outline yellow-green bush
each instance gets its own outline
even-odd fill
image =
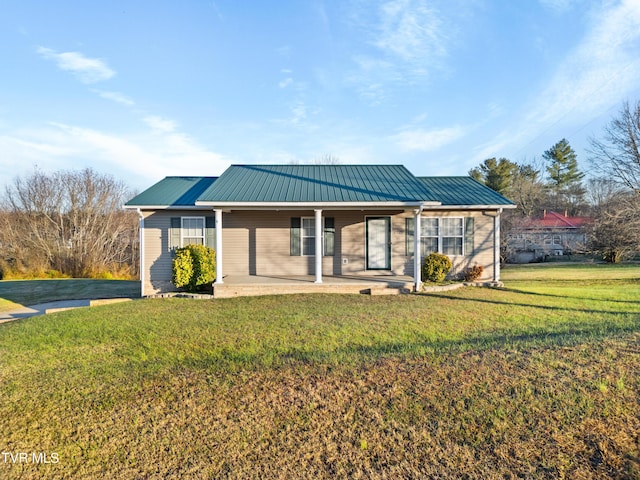
[[[215,252],[212,248],[201,245],[188,245],[188,246],[177,249],[175,257],[173,261],[173,270],[172,281],[174,285],[180,288],[184,288],[189,291],[196,291],[211,284],[216,279],[216,265]]]
[[[437,282],[442,282],[446,277],[452,268],[452,263],[448,256],[437,253],[432,253],[424,258],[422,269],[422,278],[424,281]]]

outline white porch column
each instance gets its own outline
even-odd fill
[[[145,249],[144,245],[145,241],[144,236],[144,216],[142,213],[140,208],[138,208],[137,211],[139,218],[139,274],[141,286],[141,297],[145,297],[145,283],[146,279],[144,262],[145,256]]]
[[[499,209],[496,214],[494,218],[494,271],[493,282],[500,282],[500,237],[501,217],[502,209]]]
[[[216,256],[216,275],[215,284],[223,284],[223,253],[222,230],[222,209],[214,209],[215,214]]]
[[[416,292],[420,291],[422,287],[421,272],[421,266],[422,262],[421,255],[421,244],[420,240],[421,226],[421,209],[417,209],[414,218],[414,274],[415,290]]]
[[[321,209],[314,210],[315,214],[315,283],[320,284],[322,283],[322,256],[323,252],[322,245],[323,247],[322,213]]]

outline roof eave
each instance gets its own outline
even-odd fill
[[[138,210],[136,209],[145,210],[206,210],[207,208],[194,205],[124,205],[124,209]]]
[[[431,210],[492,210],[509,209],[513,209],[517,208],[517,205],[511,204],[503,205],[505,204],[470,204],[466,205],[439,205],[428,208]]]
[[[202,207],[243,210],[262,210],[285,209],[329,209],[333,210],[366,209],[403,208],[413,207],[414,208],[432,206],[439,206],[441,202],[405,201],[371,202],[227,202],[197,201],[195,206]]]

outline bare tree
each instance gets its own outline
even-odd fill
[[[590,242],[590,251],[600,255],[606,262],[617,263],[640,250],[640,212],[637,205],[639,197],[635,193],[611,180],[605,179],[592,179],[589,183],[589,195],[592,203],[594,221],[589,230]]]
[[[341,162],[339,158],[329,153],[315,159],[311,162],[311,164],[316,165],[337,165],[341,164]]]
[[[594,138],[590,139],[590,159],[595,169],[606,177],[614,180],[621,185],[635,192],[640,195],[640,100],[633,108],[628,102],[624,103],[618,117],[613,119],[605,129],[604,138],[600,140]]]
[[[121,210],[129,193],[125,184],[108,175],[102,175],[89,168],[80,171],[61,171],[48,175],[36,169],[33,173],[25,178],[16,178],[13,185],[7,186],[4,200],[5,214],[10,217],[11,228],[3,239],[14,262],[32,266],[44,262],[49,268],[78,277],[90,276],[109,271],[131,269],[136,252],[135,241],[137,220],[135,214]]]

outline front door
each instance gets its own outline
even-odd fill
[[[391,267],[390,263],[391,257],[391,219],[387,216],[382,217],[366,217],[366,246],[367,270],[389,270]]]

